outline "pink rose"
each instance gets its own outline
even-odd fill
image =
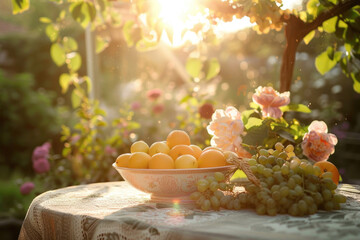
[[[160,104],[155,105],[152,109],[153,113],[158,114],[162,113],[164,110],[164,105]]]
[[[271,87],[263,87],[259,86],[256,90],[256,92],[252,97],[253,101],[261,106],[262,112],[264,117],[281,118],[283,113],[280,109],[279,107],[287,105],[290,103],[290,92],[285,92],[280,94]]]
[[[48,158],[49,153],[51,146],[52,145],[48,142],[45,142],[44,144],[35,148],[32,155],[32,161],[34,162],[38,159],[44,158]]]
[[[133,102],[131,105],[131,109],[135,111],[141,108],[141,106],[140,102]]]
[[[153,90],[149,90],[147,93],[147,97],[151,100],[155,100],[159,98],[162,94],[162,90],[158,89],[151,89]]]
[[[44,173],[49,171],[50,169],[50,165],[49,161],[45,158],[41,158],[39,159],[34,162],[33,163],[33,169],[34,169],[36,173]]]
[[[317,162],[320,161],[326,161],[329,157],[335,151],[334,147],[338,142],[337,138],[334,134],[328,133],[328,129],[326,123],[322,121],[313,121],[308,128],[308,132],[304,135],[302,144],[301,145],[303,150],[303,154],[312,160]]]
[[[212,104],[210,103],[204,103],[203,105],[199,107],[198,111],[200,115],[201,118],[207,119],[211,119],[213,112],[214,114],[214,109]]]
[[[27,195],[33,190],[35,186],[33,182],[26,182],[22,184],[20,188],[20,190],[21,194],[26,195]]]

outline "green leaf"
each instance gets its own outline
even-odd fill
[[[78,71],[81,66],[82,62],[80,54],[76,52],[72,52],[68,54],[67,53],[67,58],[68,68],[73,72],[74,72]]]
[[[309,0],[306,5],[307,12],[311,15],[316,16],[317,16],[318,6],[320,5],[319,0]]]
[[[65,52],[69,52],[76,51],[78,49],[78,45],[75,39],[71,37],[64,37],[62,42],[63,44],[63,45]]]
[[[336,30],[336,24],[338,20],[338,17],[333,17],[328,20],[323,22],[322,26],[325,32],[330,33],[334,33]]]
[[[353,84],[353,89],[358,93],[360,93],[360,72],[354,73],[354,72],[350,74],[352,79],[353,79],[354,83]]]
[[[96,53],[98,54],[105,50],[108,46],[109,45],[109,41],[106,39],[100,36],[96,36]]]
[[[71,96],[71,100],[73,108],[76,108],[80,106],[81,102],[81,94],[75,89],[74,91],[73,89]]]
[[[153,50],[158,46],[158,42],[156,41],[149,41],[148,39],[144,38],[142,39],[140,39],[136,44],[136,49],[141,52],[149,51]]]
[[[88,1],[87,3],[86,1],[87,9],[88,13],[90,17],[90,21],[93,22],[95,20],[96,16],[96,9],[93,3]]]
[[[264,139],[266,139],[268,137],[269,131],[269,126],[265,125],[267,124],[263,124],[257,127],[256,126],[247,131],[247,134],[243,137],[243,141],[245,144],[252,145],[256,146],[263,145]]]
[[[48,37],[49,38],[51,42],[55,42],[58,38],[59,34],[59,31],[57,27],[55,26],[57,25],[52,24],[48,24],[46,27],[45,32]]]
[[[281,137],[289,141],[294,143],[295,141],[293,135],[286,131],[282,129],[278,130],[275,132]]]
[[[65,63],[66,59],[65,51],[64,50],[61,45],[57,43],[53,43],[51,46],[50,53],[52,59],[55,63],[56,65],[60,67],[61,66]]]
[[[280,107],[280,109],[282,112],[293,111],[306,113],[310,113],[311,111],[306,105],[300,104],[291,104],[284,106]]]
[[[305,44],[308,45],[309,42],[314,38],[315,34],[315,30],[312,31],[305,36],[304,39],[303,38]]]
[[[123,28],[123,32],[126,43],[127,43],[128,47],[132,47],[135,43],[141,39],[141,29],[137,26],[136,26],[134,21],[132,20],[128,20],[130,21],[126,21]]]
[[[62,89],[62,92],[63,94],[67,92],[69,86],[72,81],[71,80],[71,76],[68,74],[64,73],[60,75],[59,82]]]
[[[194,78],[199,78],[200,76],[201,70],[203,66],[203,65],[202,61],[198,58],[188,58],[185,66],[187,71],[190,76]]]
[[[316,57],[315,62],[316,69],[317,69],[319,73],[323,75],[332,69],[336,65],[337,61],[333,60],[331,60],[328,56],[327,51],[325,51]]]
[[[85,76],[84,75],[83,80],[86,82],[87,86],[87,92],[90,93],[92,89],[92,82],[90,78],[91,77]]]
[[[250,117],[255,111],[256,110],[252,110],[252,109],[250,110],[246,110],[242,112],[241,113],[242,120],[244,125],[246,125],[248,121],[248,120]]]
[[[206,61],[205,60],[204,71],[206,75],[206,80],[209,80],[216,76],[217,76],[220,71],[220,65],[218,60],[216,59],[218,58],[212,58]]]
[[[326,51],[329,58],[329,59],[333,60],[334,58],[334,48],[330,46],[328,46]]]
[[[40,22],[45,23],[51,23],[52,22],[51,19],[44,17],[40,17],[39,20]]]
[[[13,10],[13,14],[16,14],[21,13],[29,9],[30,5],[30,0],[11,0],[12,2]]]
[[[258,127],[262,125],[263,124],[263,120],[259,119],[260,118],[250,117],[248,120],[246,125],[245,126],[246,129],[248,130],[252,128],[253,127]]]
[[[259,107],[261,106],[253,102],[250,102],[249,104],[250,108],[257,109],[261,108]]]

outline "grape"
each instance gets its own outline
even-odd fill
[[[214,174],[214,178],[215,178],[217,182],[221,182],[225,180],[225,177],[223,173],[219,172],[215,172]]]
[[[275,149],[278,151],[282,151],[284,148],[283,144],[279,142],[278,141],[275,145]]]
[[[285,151],[285,152],[289,153],[294,151],[294,146],[290,144],[286,146]]]
[[[226,207],[228,202],[230,201],[231,197],[229,196],[224,196],[220,199],[220,203],[221,207]]]
[[[270,216],[274,216],[277,215],[277,211],[276,208],[268,208],[267,210],[267,214]]]
[[[287,197],[289,194],[289,187],[285,186],[284,186],[280,188],[280,193],[281,197]]]
[[[306,214],[308,210],[308,206],[306,202],[304,200],[300,200],[298,203],[298,207],[299,211],[305,214]]]
[[[325,188],[322,192],[322,196],[324,200],[324,201],[328,201],[331,200],[332,196],[332,194],[330,190],[326,189]]]
[[[234,201],[235,200],[231,199],[227,202],[226,207],[229,211],[230,210],[234,209]]]
[[[202,196],[200,192],[195,192],[191,194],[190,197],[192,200],[197,200]]]
[[[266,212],[266,208],[264,204],[260,204],[256,206],[256,210],[257,214],[262,215],[264,215]]]
[[[333,175],[332,172],[325,172],[320,176],[325,179],[327,179],[325,178],[332,179]]]
[[[224,193],[221,191],[218,190],[213,193],[216,198],[217,196],[218,201],[219,200],[223,197],[224,197]]]
[[[298,185],[294,188],[294,192],[295,191],[297,196],[302,196],[304,193],[303,188],[299,185]]]
[[[288,166],[284,165],[281,167],[281,173],[285,176],[289,174],[290,170]]]
[[[345,203],[346,201],[346,197],[344,195],[338,194],[334,194],[334,196],[333,196],[336,203]]]
[[[258,158],[258,162],[263,165],[265,165],[267,162],[267,157],[262,155]]]
[[[280,191],[274,191],[272,194],[272,198],[277,201],[281,199],[281,196]]]
[[[221,182],[220,184],[219,182],[219,189],[224,191],[228,188],[227,187],[226,183]]]
[[[265,149],[261,149],[260,148],[259,153],[261,156],[265,156],[265,157],[269,156],[269,152]]]
[[[325,205],[323,206],[326,211],[332,211],[334,209],[334,205],[332,201],[327,201],[323,204]]]
[[[210,199],[211,205],[213,208],[214,209],[219,209],[220,205],[220,201],[219,200],[216,196],[212,196]]]
[[[235,199],[234,201],[233,199],[233,206],[235,210],[240,210],[241,208],[241,204],[239,199]]]
[[[205,179],[207,180],[210,185],[212,182],[216,182],[216,180],[214,176],[207,176]]]
[[[279,191],[280,190],[280,186],[278,185],[273,185],[271,188],[271,192]]]
[[[219,183],[215,181],[213,182],[211,182],[209,188],[210,190],[214,192],[218,190],[219,186]]]
[[[254,208],[257,214],[273,216],[279,213],[285,213],[295,216],[302,216],[315,213],[320,209],[328,210],[340,209],[340,204],[346,202],[346,197],[335,192],[337,185],[333,182],[331,172],[326,172],[322,174],[320,168],[311,164],[307,159],[300,159],[294,154],[294,145],[288,145],[284,148],[283,143],[277,143],[275,149],[262,149],[258,148],[258,153],[245,160],[250,165],[250,169],[258,179],[260,184],[259,186],[252,183],[244,185],[245,192],[238,192],[234,191],[234,185],[225,181],[225,175],[219,172],[198,181],[197,184],[197,192],[191,194],[190,198],[195,201],[196,206],[204,211],[213,210],[218,210],[221,208],[239,210],[243,208]]]
[[[286,152],[281,152],[278,156],[278,158],[280,158],[284,160],[285,160],[289,157],[288,156]]]
[[[298,205],[295,203],[291,205],[288,211],[289,214],[293,216],[297,216],[299,211],[298,210]]]
[[[287,184],[290,189],[294,189],[296,186],[296,180],[295,182],[294,178],[290,178],[288,181],[288,184]]]
[[[201,209],[205,211],[208,211],[210,209],[211,205],[211,204],[210,200],[207,199],[203,201],[201,205]]]
[[[258,163],[257,162],[256,160],[251,158],[252,159],[248,159],[247,162],[250,166],[254,166]]]

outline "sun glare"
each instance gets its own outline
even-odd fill
[[[188,31],[182,36],[183,31],[187,29],[191,29],[194,25],[200,22],[203,23],[209,23],[205,16],[199,13],[195,15],[188,14],[196,8],[196,1],[192,0],[156,0],[159,4],[159,18],[163,21],[167,28],[172,29],[173,35],[172,43],[169,39],[169,36],[165,36],[168,34],[162,34],[162,41],[174,47],[178,47],[182,45],[187,41],[189,41],[194,44],[195,44],[202,40],[194,33]],[[242,18],[244,19],[239,19],[235,18],[230,22],[224,22],[220,21],[214,29],[216,33],[220,36],[226,33],[239,31],[239,30],[253,26],[247,17]],[[292,9],[295,7],[300,5],[301,0],[287,0],[283,2],[283,9],[287,8]]]

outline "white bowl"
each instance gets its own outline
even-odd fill
[[[151,194],[151,200],[158,202],[172,202],[174,201],[187,202],[191,201],[189,197],[191,193],[197,191],[197,186],[196,184],[198,180],[211,176],[216,172],[229,173],[236,168],[232,165],[220,167],[204,168],[178,169],[140,169],[119,167],[113,162],[113,166],[127,182],[135,188],[143,192]]]

